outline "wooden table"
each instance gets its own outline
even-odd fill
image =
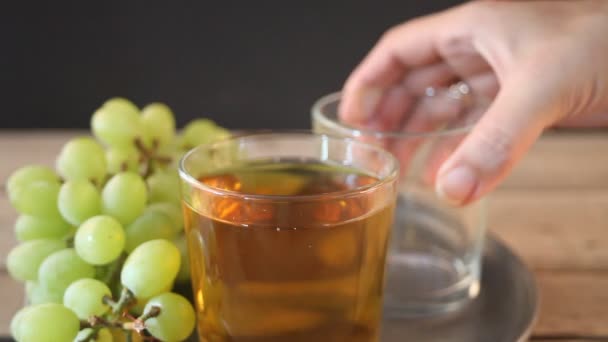
[[[489,197],[490,223],[491,231],[502,239],[534,270],[541,295],[540,314],[531,341],[608,341],[608,131],[579,131],[546,134],[500,189]],[[0,179],[2,183],[0,199],[0,335],[8,335],[10,318],[23,302],[23,288],[8,277],[4,263],[6,254],[14,243],[13,226],[17,213],[9,206],[3,183],[11,172],[18,167],[27,164],[41,164],[52,165],[61,146],[69,137],[85,133],[72,131],[9,132],[0,130]]]

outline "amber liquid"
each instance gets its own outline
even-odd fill
[[[238,196],[234,197],[193,190],[191,204],[184,204],[197,314],[197,327],[201,341],[217,342],[232,341],[307,341],[366,342],[378,340],[385,258],[394,201],[376,193],[375,198],[362,191],[355,196],[331,196],[335,193],[375,183],[376,179],[355,170],[316,163],[273,162],[250,165],[199,179],[208,185],[244,194],[256,194],[294,196],[321,195],[315,198],[301,197],[296,201],[285,199],[261,203]]]

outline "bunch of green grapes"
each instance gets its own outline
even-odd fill
[[[54,169],[44,166],[26,166],[14,172],[6,183],[10,202],[20,214],[15,225],[15,232],[20,244],[11,250],[7,258],[7,268],[13,278],[25,283],[28,304],[14,316],[11,325],[12,336],[19,342],[130,341],[153,338],[163,341],[182,341],[191,335],[195,325],[194,310],[191,303],[181,295],[171,292],[176,284],[189,282],[187,255],[180,204],[180,185],[175,162],[191,147],[225,138],[229,132],[206,119],[198,119],[188,124],[180,135],[176,134],[174,114],[163,103],[152,103],[140,110],[131,102],[122,98],[113,98],[104,103],[92,116],[91,126],[94,137],[78,137],[67,142],[58,155]]]

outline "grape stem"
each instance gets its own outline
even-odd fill
[[[74,247],[74,236],[69,236],[71,237],[66,238],[65,243],[66,241],[66,245],[69,249],[70,248]]]
[[[119,315],[123,313],[127,307],[134,303],[135,303],[136,299],[132,292],[126,288],[123,288],[121,295],[118,301],[114,302],[106,301],[107,304],[111,306],[113,315]]]
[[[123,329],[134,330],[141,335],[146,328],[145,322],[149,319],[158,316],[161,312],[161,308],[157,306],[152,306],[150,310],[146,311],[145,313],[133,321],[129,322],[123,324]]]
[[[121,323],[117,321],[111,321],[105,318],[98,316],[92,316],[88,318],[88,323],[91,328],[99,330],[103,327],[122,327]]]
[[[123,264],[126,259],[127,254],[123,252],[119,257],[119,258],[109,265],[109,269],[105,276],[102,280],[104,283],[109,284],[111,289],[113,293],[117,292],[116,286],[117,284],[119,275]]]
[[[117,302],[112,299],[111,297],[106,295],[107,296],[103,296],[102,299],[103,303],[113,308],[113,307],[117,305]]]
[[[145,322],[148,319],[153,318],[159,316],[162,310],[161,309],[159,306],[152,306],[150,309],[138,318],[136,319],[139,321]]]
[[[145,168],[142,177],[146,180],[153,172],[153,162],[155,161],[161,164],[167,165],[167,164],[171,163],[172,159],[171,157],[159,155],[156,153],[158,149],[159,145],[159,141],[157,139],[153,139],[151,149],[147,148],[142,140],[138,137],[133,141],[135,146],[141,154],[141,158],[140,163],[144,164]]]
[[[138,137],[134,140],[134,144],[135,146],[144,157],[150,157],[152,153],[152,151],[148,150],[141,139]]]
[[[168,164],[172,162],[172,157],[159,155],[156,155],[155,158],[156,161],[163,164]]]
[[[104,296],[102,301],[112,307],[113,317],[109,319],[98,316],[90,316],[88,322],[81,322],[81,328],[89,327],[93,329],[90,333],[86,335],[84,339],[79,340],[76,342],[92,342],[97,336],[99,330],[104,327],[114,327],[119,328],[125,331],[127,341],[132,341],[132,336],[131,331],[135,331],[138,335],[143,336],[145,341],[157,341],[156,339],[147,337],[144,332],[146,328],[145,321],[150,318],[158,316],[161,312],[161,308],[157,306],[153,306],[145,313],[141,316],[135,319],[127,313],[128,306],[135,301],[135,297],[128,289],[124,288],[118,302],[113,301],[109,296]],[[125,322],[119,319],[125,317],[133,321]]]
[[[74,341],[77,342],[90,342],[95,341],[95,340],[98,336],[99,331],[101,328],[101,326],[96,326],[98,327],[93,327],[91,331],[86,335],[83,337],[76,340]]]
[[[151,160],[146,160],[145,163],[145,167],[144,172],[142,177],[145,179],[146,179],[151,176],[153,172],[152,167],[152,163],[149,161]]]

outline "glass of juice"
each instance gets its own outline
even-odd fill
[[[338,110],[341,94],[336,92],[319,99],[312,107],[312,124],[315,132],[360,140],[380,146],[394,154],[401,162],[398,195],[388,257],[386,287],[384,297],[387,316],[400,316],[432,315],[457,310],[476,298],[480,290],[481,256],[486,226],[486,215],[484,199],[464,207],[451,205],[438,197],[435,191],[435,176],[442,162],[467,135],[479,117],[483,114],[488,102],[472,93],[466,84],[459,83],[451,87],[414,90],[392,89],[393,94],[400,93],[403,106],[393,106],[405,112],[399,113],[402,119],[391,127],[372,130],[363,125],[359,126],[345,123],[339,117]]]
[[[232,341],[366,341],[378,341],[382,304],[385,261],[396,196],[398,163],[391,154],[377,147],[350,140],[309,133],[269,133],[236,137],[213,144],[195,148],[184,157],[180,166],[186,231],[190,258],[199,337],[201,341],[217,342]]]

